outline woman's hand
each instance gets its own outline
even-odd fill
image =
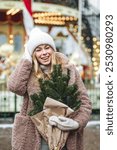
[[[51,116],[49,119],[49,124],[53,126],[56,126],[60,129],[64,131],[73,130],[77,129],[79,127],[79,123],[70,118],[69,118],[62,116],[57,116],[59,117],[55,116]]]
[[[32,64],[32,54],[30,54],[28,50],[26,44],[25,47],[25,51],[23,55],[22,59],[26,59],[30,61]]]

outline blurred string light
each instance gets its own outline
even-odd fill
[[[100,61],[100,41],[95,37],[93,37],[93,51],[94,51],[92,59],[93,71],[94,76],[96,76],[98,71],[99,71]]]
[[[61,13],[53,12],[42,12],[38,13],[34,13],[33,16],[34,18],[47,16],[61,16]]]
[[[93,57],[91,58],[92,60],[93,72],[93,76],[96,76],[99,70],[100,62],[100,41],[95,37],[93,37]],[[86,45],[82,42],[84,41],[84,37],[82,36],[81,35],[82,45],[83,49],[84,48],[86,52],[90,54],[91,50],[91,49],[86,47]],[[86,39],[87,41],[90,40],[90,37],[87,36]]]
[[[9,36],[9,44],[13,44],[13,35],[11,33]]]
[[[14,15],[20,11],[21,10],[17,8],[13,8],[9,10],[5,13],[8,15]]]
[[[64,25],[67,23],[65,22],[70,22],[77,21],[78,18],[77,18],[73,16],[64,16],[60,13],[54,12],[42,12],[36,13],[38,12],[34,13],[33,14],[34,22],[37,24],[44,24],[59,25]],[[76,32],[77,31],[76,27],[77,29],[77,25],[74,30]]]
[[[59,21],[47,20],[35,19],[35,23],[44,24],[59,25],[64,25],[66,23],[63,21]]]

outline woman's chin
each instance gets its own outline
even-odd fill
[[[46,61],[41,63],[43,65],[49,65],[50,63],[50,61]]]

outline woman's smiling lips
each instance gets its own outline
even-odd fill
[[[49,59],[49,57],[43,57],[45,58],[40,58],[45,61]]]

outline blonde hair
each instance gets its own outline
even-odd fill
[[[35,52],[34,52],[32,57],[33,61],[34,72],[37,78],[44,78],[44,74],[41,69],[40,66],[40,65],[35,55]],[[50,79],[50,74],[51,74],[53,70],[53,66],[54,64],[58,64],[59,63],[60,64],[56,56],[55,52],[53,52],[52,55],[51,68],[49,73],[48,71],[48,76]]]

